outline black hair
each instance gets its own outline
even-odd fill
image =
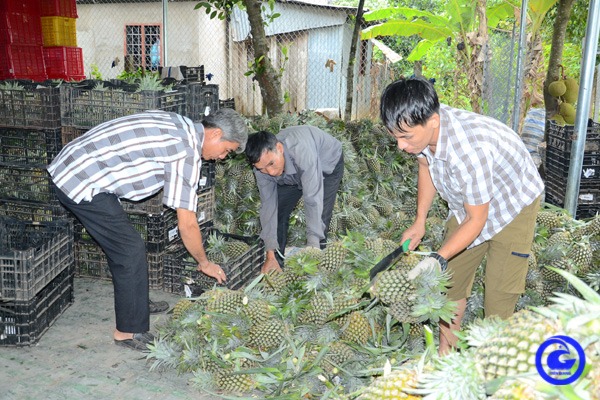
[[[402,126],[409,127],[413,127],[419,125],[424,125],[432,115],[439,113],[440,103],[436,92],[431,82],[421,77],[413,77],[415,78],[401,79],[392,83],[386,87],[381,97],[380,106],[380,114],[382,122],[387,129],[392,132],[394,131],[405,132]]]
[[[264,151],[274,151],[278,142],[276,135],[267,131],[259,131],[255,133],[250,135],[249,135],[245,150],[245,153],[249,163],[253,165],[257,163],[260,159]]]

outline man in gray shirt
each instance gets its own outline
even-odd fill
[[[343,176],[344,166],[341,142],[322,130],[311,126],[295,126],[284,129],[277,135],[264,131],[257,132],[249,137],[246,147],[246,155],[249,162],[253,165],[261,200],[260,217],[262,229],[261,235],[267,251],[266,260],[262,268],[263,274],[273,270],[281,270],[282,256],[285,251],[290,216],[300,199],[304,200],[308,247],[324,248],[338,188]]]

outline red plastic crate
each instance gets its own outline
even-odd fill
[[[12,12],[28,14],[36,15],[40,16],[40,2],[44,2],[49,0],[2,0],[0,3],[0,12]]]
[[[45,67],[42,46],[36,45],[8,45],[4,46],[0,46],[0,79],[30,79],[36,81],[43,81],[48,79]]]
[[[43,51],[46,68],[46,72],[49,79],[60,79],[78,81],[85,79],[83,63],[82,49],[79,47],[44,47]]]
[[[41,3],[41,16],[61,16],[73,18],[77,18],[76,0],[43,0]]]
[[[39,15],[26,14],[22,13],[12,13],[0,12],[0,44],[42,45],[42,37],[41,20]]]

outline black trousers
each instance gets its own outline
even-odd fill
[[[279,245],[279,252],[283,255],[285,252],[289,227],[289,222],[291,214],[302,197],[302,191],[298,186],[284,185],[278,186],[278,218],[277,237]],[[339,160],[331,174],[323,174],[323,203],[322,218],[325,228],[325,238],[321,240],[320,246],[323,250],[326,245],[327,234],[331,220],[337,194],[344,172],[344,158],[342,153]],[[283,266],[283,259],[276,253],[276,257],[280,265]]]
[[[91,201],[83,201],[79,204],[72,201],[61,191],[57,189],[56,193],[61,203],[75,215],[106,254],[114,288],[114,303],[116,319],[116,329],[122,332],[133,333],[141,333],[149,331],[149,293],[148,268],[144,241],[129,220],[116,195],[105,193],[100,193],[93,197]]]

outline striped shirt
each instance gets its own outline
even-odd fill
[[[196,211],[197,203],[197,190],[200,178],[201,158],[204,132],[202,124],[195,124],[189,119],[174,113],[159,111],[149,111],[109,121],[99,125],[66,145],[47,168],[56,186],[75,202],[90,201],[97,193],[112,193],[121,198],[138,201],[157,193],[164,188],[163,203],[169,207]]]
[[[489,211],[488,218],[480,234],[469,247],[475,246],[491,238],[500,231],[517,216],[524,207],[530,204],[543,192],[544,184],[530,155],[521,139],[514,131],[495,119],[470,112],[440,105],[440,128],[435,155],[427,148],[421,153],[427,158],[433,183],[442,198],[448,202],[450,212],[460,224],[466,217],[465,203],[471,205],[481,205],[489,202]]]

